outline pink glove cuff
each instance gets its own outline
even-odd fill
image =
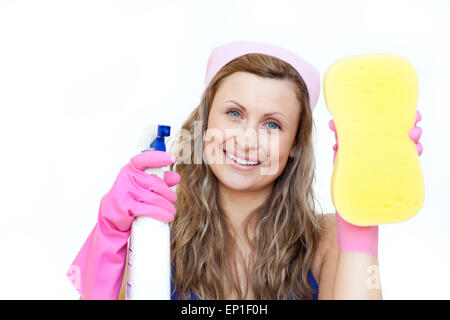
[[[99,219],[82,248],[70,267],[67,275],[83,299],[92,300],[114,300],[118,298],[124,271],[124,262],[126,258],[126,252],[128,239],[130,232],[121,232],[110,227]]]
[[[346,221],[341,217],[336,210],[337,238],[337,243],[341,251],[347,251],[358,252],[375,256],[378,256],[378,226],[370,226],[364,227],[353,225]]]

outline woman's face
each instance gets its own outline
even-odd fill
[[[222,80],[221,84],[214,97],[208,119],[208,125],[204,145],[204,158],[218,179],[220,183],[231,189],[245,191],[254,191],[265,187],[272,183],[281,173],[285,167],[288,157],[294,157],[293,147],[299,121],[300,111],[300,106],[295,93],[296,88],[294,81],[265,78],[246,72],[236,72]]]

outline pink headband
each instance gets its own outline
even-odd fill
[[[210,82],[219,70],[229,62],[241,56],[251,53],[258,53],[270,55],[280,59],[290,64],[301,76],[306,84],[309,96],[311,111],[313,111],[318,101],[320,93],[320,75],[317,69],[309,63],[297,55],[288,50],[281,47],[263,43],[242,41],[235,42],[231,42],[221,46],[215,47],[211,53],[208,60],[204,83],[205,83],[205,91]]]

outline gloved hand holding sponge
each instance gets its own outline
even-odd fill
[[[419,211],[423,201],[423,177],[415,151],[420,156],[424,149],[419,141],[422,131],[416,124],[423,118],[416,108],[418,84],[415,70],[409,62],[401,57],[389,54],[374,54],[343,58],[334,63],[326,72],[324,80],[324,93],[327,107],[334,119],[329,121],[329,127],[335,134],[336,143],[333,147],[334,153],[333,163],[332,190],[333,203],[336,209],[337,241],[340,250],[357,252],[378,256],[378,224],[400,222],[410,218]],[[338,153],[338,128],[344,137],[345,148]],[[413,150],[408,137],[416,144]],[[338,207],[343,208],[340,215],[337,211]],[[415,121],[411,122],[414,111]],[[336,128],[335,119],[340,127]],[[414,128],[408,127],[414,122]]]
[[[131,159],[129,163],[121,169],[110,191],[101,199],[97,222],[72,264],[67,275],[76,286],[82,298],[87,299],[117,299],[123,277],[127,251],[127,244],[134,218],[140,216],[147,216],[165,222],[173,221],[176,212],[174,204],[177,199],[176,193],[169,188],[179,183],[180,177],[176,172],[164,171],[164,181],[154,174],[148,174],[144,172],[147,168],[156,168],[168,166],[174,162],[175,158],[168,152],[151,150],[139,153]],[[72,270],[77,270],[76,274]]]
[[[349,223],[342,218],[336,210],[336,221],[338,233],[337,238],[337,242],[340,249],[344,251],[351,251],[364,253],[378,256],[378,226],[373,226],[361,227]],[[421,127],[417,127],[417,123],[423,118],[418,110],[416,114],[415,126],[410,130],[409,135],[410,138],[416,145],[417,152],[420,157],[423,151],[423,146],[419,141],[422,131]],[[334,132],[336,141],[335,145],[333,147],[334,152],[333,159],[333,163],[335,160],[338,147],[338,139],[335,125],[333,120],[329,120],[329,128]]]

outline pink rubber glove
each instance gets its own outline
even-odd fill
[[[337,238],[337,242],[340,250],[347,251],[359,252],[376,256],[378,256],[378,226],[372,226],[362,227],[351,224],[342,218],[336,210]],[[419,140],[422,132],[421,128],[416,126],[418,122],[423,118],[418,110],[416,114],[415,126],[409,131],[409,138],[415,142],[417,151],[420,157],[423,151],[423,147]],[[336,144],[333,147],[334,152],[333,163],[334,163],[338,147],[338,139],[335,125],[333,120],[329,120],[329,128],[335,133]]]
[[[95,226],[66,274],[84,299],[117,299],[119,294],[125,266],[128,240],[132,223],[135,217],[146,216],[165,222],[173,221],[176,211],[173,204],[177,198],[176,193],[169,188],[179,183],[180,176],[175,172],[168,171],[164,173],[164,181],[154,174],[148,174],[143,171],[148,168],[164,167],[174,162],[174,157],[169,153],[161,151],[146,151],[138,154],[131,159],[129,163],[122,168],[109,192],[101,198],[97,222]]]

